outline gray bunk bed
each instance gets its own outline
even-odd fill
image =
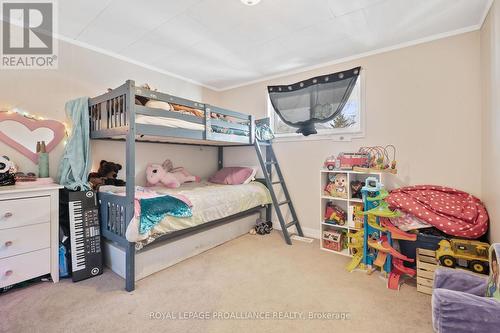
[[[127,227],[134,215],[135,185],[135,141],[193,145],[216,146],[218,154],[218,169],[223,167],[223,147],[234,146],[254,146],[265,177],[262,181],[268,188],[287,243],[291,244],[288,228],[295,226],[299,236],[303,236],[302,231],[270,142],[261,142],[255,139],[256,123],[269,121],[265,119],[256,122],[253,116],[182,98],[136,86],[133,80],[129,80],[119,87],[99,96],[89,99],[90,139],[97,140],[125,140],[126,158],[126,196],[119,196],[103,192],[99,193],[101,233],[104,238],[120,246],[125,251],[125,290],[130,291],[135,290],[135,243],[129,242],[125,235]],[[166,234],[156,239],[152,244],[166,242],[258,212],[263,208],[259,206],[218,220],[212,221],[193,227]],[[182,107],[192,108],[202,112],[202,116],[183,113],[145,106],[142,102],[151,100],[165,102]],[[162,120],[173,119],[195,125],[188,128],[166,126],[163,122],[156,123],[149,121],[145,123],[136,121],[142,116],[157,118]],[[272,187],[280,183],[285,193],[285,201],[279,202]],[[286,223],[280,209],[284,205],[288,205],[292,214],[293,221]],[[280,181],[273,181],[271,174],[273,164],[277,172]],[[266,220],[271,221],[271,205],[266,205]],[[261,152],[260,145],[266,146],[266,155]],[[233,119],[228,122],[222,116]]]

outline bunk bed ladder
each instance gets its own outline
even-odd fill
[[[254,144],[257,154],[265,179],[266,183],[271,195],[273,205],[275,209],[286,243],[290,245],[292,244],[288,228],[295,226],[297,230],[298,235],[302,237],[304,236],[295,210],[289,193],[284,180],[279,164],[271,144],[270,142],[260,142],[256,139]],[[288,205],[293,220],[290,222],[286,222],[280,207],[285,205]],[[274,189],[274,185],[280,185],[282,188],[285,196],[285,200],[280,202],[277,198],[276,193]],[[272,168],[274,165],[278,179],[277,181],[273,181],[272,176]],[[262,145],[266,147],[265,160],[260,146],[261,146]]]

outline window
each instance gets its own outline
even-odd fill
[[[311,138],[322,136],[331,136],[345,134],[354,136],[358,136],[362,135],[363,129],[362,94],[361,90],[362,84],[362,75],[358,79],[349,99],[341,113],[328,123],[317,123],[316,128],[318,133],[315,135],[311,135]],[[269,100],[268,102],[268,112],[274,132],[277,137],[296,137],[305,138],[300,134],[296,133],[297,128],[291,127],[287,125],[282,121],[274,110]]]

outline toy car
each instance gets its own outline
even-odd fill
[[[325,160],[324,164],[324,168],[328,169],[329,170],[334,170],[336,167],[336,161],[335,156],[331,155],[333,156],[331,156]]]
[[[339,169],[346,170],[351,170],[355,167],[369,167],[370,158],[368,154],[360,153],[340,153],[337,158],[337,164]]]
[[[477,273],[485,274],[489,274],[489,267],[488,252],[489,244],[477,241],[464,240],[458,239],[453,239],[449,240],[441,240],[439,243],[439,247],[436,252],[436,259],[440,262],[442,266],[453,268],[457,266],[463,267]]]
[[[325,209],[325,214],[324,218],[327,223],[337,224],[342,226],[346,224],[345,223],[347,219],[347,215],[345,211],[339,207],[330,202],[328,202]]]

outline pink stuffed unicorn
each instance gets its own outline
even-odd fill
[[[189,172],[182,167],[173,168],[172,162],[167,159],[161,164],[149,164],[146,170],[147,186],[153,186],[161,184],[169,188],[178,188],[182,183],[189,182],[200,182],[200,177],[191,175]]]

